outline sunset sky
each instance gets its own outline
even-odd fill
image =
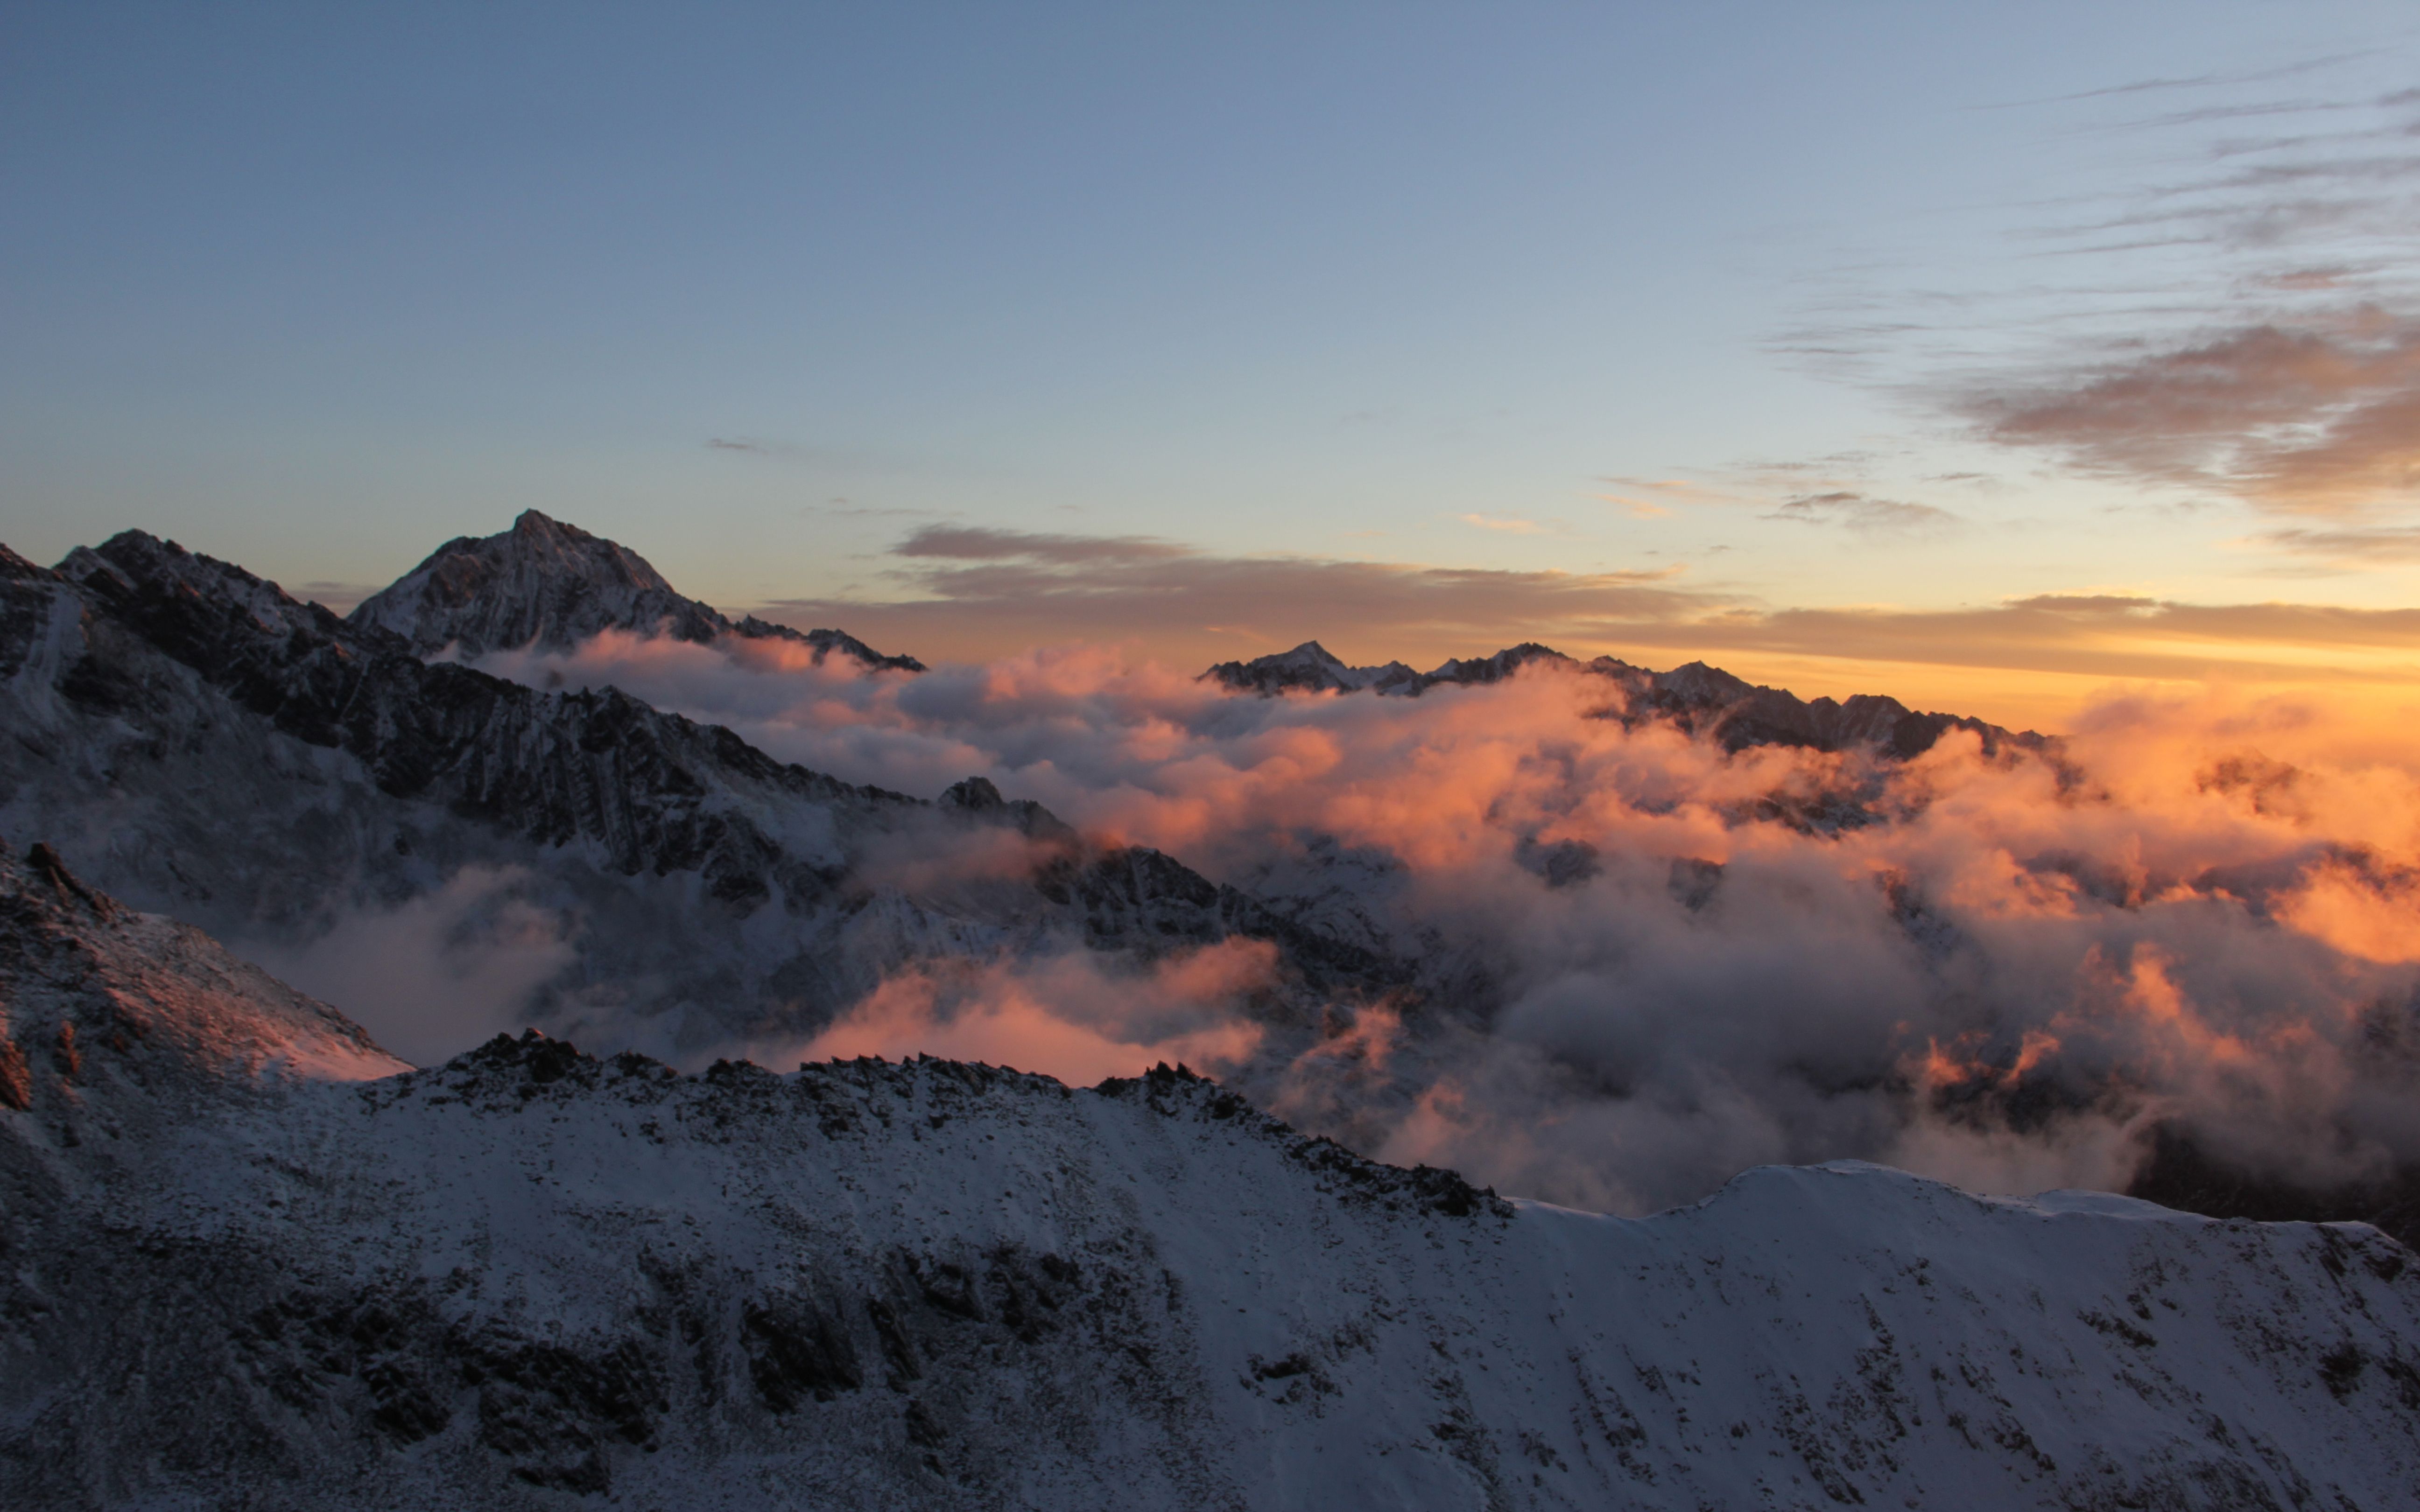
[[[1187,668],[1318,639],[1349,659],[1431,662],[1526,639],[1664,666],[1699,656],[1806,692],[1890,691],[1916,702],[2053,727],[2109,687],[2196,680],[2365,707],[2388,723],[2420,713],[2420,25],[2407,4],[1259,5],[221,7],[11,3],[0,15],[0,541],[41,562],[130,526],[159,532],[342,608],[456,534],[491,534],[531,506],[633,546],[688,594],[942,660],[1089,639]]]

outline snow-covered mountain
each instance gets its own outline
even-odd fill
[[[467,659],[492,651],[526,648],[564,650],[610,628],[696,643],[728,638],[791,640],[813,648],[816,659],[835,651],[870,669],[923,671],[924,665],[910,656],[884,656],[837,628],[799,631],[750,616],[735,623],[712,608],[680,594],[644,559],[627,548],[531,510],[520,515],[509,531],[486,538],[460,537],[447,543],[403,578],[358,605],[350,622],[396,634],[425,657],[450,649]]]
[[[1419,675],[1400,660],[1374,667],[1350,667],[1313,640],[1286,652],[1264,656],[1249,662],[1232,661],[1215,665],[1201,674],[1202,679],[1216,681],[1240,691],[1251,691],[1269,696],[1287,691],[1359,691],[1393,692],[1404,689]]]
[[[659,712],[615,690],[541,692],[421,655],[372,617],[349,624],[233,566],[131,532],[49,569],[0,556],[0,682],[14,739],[0,746],[0,833],[49,841],[109,889],[200,924],[261,958],[299,959],[328,938],[351,938],[368,977],[391,964],[379,959],[536,931],[523,1000],[497,1007],[569,1031],[611,1020],[613,1037],[672,1057],[710,1056],[727,1044],[804,1039],[906,963],[1085,951],[1128,964],[1237,937],[1275,949],[1276,996],[1259,1000],[1273,1023],[1317,1024],[1325,1004],[1396,985],[1404,967],[1295,922],[1148,849],[1090,846],[1033,804],[1003,802],[987,782],[961,787],[943,804],[843,781],[767,757],[726,731]],[[416,919],[427,927],[408,942],[376,931]]]
[[[1351,693],[1417,697],[1435,687],[1494,684],[1532,663],[1557,663],[1606,678],[1622,690],[1629,717],[1667,717],[1686,731],[1705,733],[1731,751],[1768,744],[1830,751],[1860,746],[1902,760],[1927,751],[1950,729],[1967,730],[1978,735],[1987,755],[2008,747],[2046,752],[2054,743],[2032,732],[2018,733],[1964,716],[1916,712],[1887,695],[1854,695],[1844,702],[1825,697],[1805,702],[1785,690],[1753,685],[1699,660],[1659,673],[1604,656],[1584,663],[1542,644],[1528,641],[1483,657],[1451,658],[1422,674],[1397,660],[1378,667],[1349,667],[1314,640],[1282,653],[1214,665],[1200,676],[1233,689],[1267,696],[1295,691]]]
[[[1392,1169],[1301,1135],[1181,1070],[1074,1089],[1046,1078],[948,1061],[835,1062],[783,1073],[730,1062],[688,1078],[636,1055],[601,1062],[536,1034],[499,1039],[431,1071],[400,1072],[352,1027],[169,922],[131,914],[44,856],[0,856],[0,1501],[22,1507],[2404,1507],[2420,1474],[2420,1264],[2366,1227],[2219,1223],[2083,1193],[1992,1201],[1870,1165],[1754,1169],[1699,1205],[1634,1222],[1499,1199],[1443,1171]]]
[[[44,569],[0,552],[0,831],[22,846],[40,839],[105,888],[193,923],[373,1024],[391,1047],[426,1063],[506,1025],[646,1052],[685,1066],[799,1045],[870,1005],[983,1012],[1077,991],[1127,1048],[1208,1023],[1242,1026],[1223,1078],[1311,1128],[1373,1153],[1432,1116],[1423,1100],[1506,1044],[1505,1024],[1575,958],[1585,993],[1622,993],[1640,943],[1589,953],[1612,927],[1677,935],[1715,960],[1766,949],[1742,902],[1766,884],[1753,859],[1727,864],[1549,829],[1545,817],[1595,798],[1578,790],[1483,822],[1509,865],[1479,889],[1496,905],[1567,924],[1527,942],[1487,908],[1458,915],[1417,860],[1308,829],[1225,858],[1216,878],[1151,848],[1088,841],[1039,806],[974,778],[928,801],[774,760],[727,730],[666,713],[600,682],[590,690],[525,687],[439,656],[372,623],[343,621],[238,569],[132,532]],[[1763,846],[1771,825],[1827,848],[1908,824],[1923,800],[1889,786],[1903,720],[1929,745],[1949,717],[1903,715],[1888,700],[1804,702],[1696,664],[1658,675],[1600,663],[1568,681],[1624,678],[1599,730],[1676,750],[1725,785],[1763,763],[1807,779],[1794,787],[1731,786],[1701,822]],[[1822,1074],[1805,1105],[1862,1099],[1861,1124],[1814,1120],[1785,1143],[1692,1175],[1641,1208],[1700,1193],[1752,1160],[1893,1155],[1887,1132],[1924,1117],[2021,1118],[2087,1103],[2111,1083],[2025,1081],[2023,1034],[1991,1027],[2029,1005],[1984,998],[2005,962],[1950,926],[1916,875],[1885,869],[1844,902],[1878,914],[1868,968],[1913,971],[1994,1068],[1947,1103],[1909,1079],[1906,1042],[1882,1035],[1863,1064]],[[2141,1125],[2139,1174],[2078,1175],[2219,1215],[2365,1219],[2420,1235],[2420,1169],[2395,1142],[2369,1165],[2259,1167],[2162,1111]],[[1557,654],[1530,644],[1430,673],[1448,702],[1289,703],[1194,696],[1189,717],[1207,729],[1273,713],[1448,718],[1452,680],[1480,685]],[[2361,1108],[2389,1107],[2410,1083],[2410,987],[2378,973],[2346,1064]],[[2263,912],[2332,853],[2301,835],[2276,861],[2161,881],[2158,888]],[[2123,938],[2145,889],[2055,849],[2024,857]],[[1516,1101],[1576,1088],[1608,1107],[1637,1100],[1582,1058],[1506,1082]],[[2012,781],[2046,778],[2057,753],[1980,726],[1987,767]],[[940,696],[959,671],[845,681],[869,698]],[[1773,763],[1751,716],[1802,746],[1846,740],[1836,761]],[[2303,950],[2257,917],[2241,936],[2248,951]],[[1787,998],[1795,987],[1717,998],[1723,1014]],[[1652,787],[1634,795],[1657,824],[1673,796]],[[1249,968],[1186,978],[1188,960]]]

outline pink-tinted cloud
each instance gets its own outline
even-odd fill
[[[1970,404],[1993,440],[2052,449],[2081,468],[2111,476],[2217,490],[2291,513],[2345,514],[2382,504],[2420,502],[2420,324],[2365,308],[2325,324],[2249,326],[2186,346],[2092,366],[2027,387],[1976,396]]]
[[[1090,1085],[1112,1075],[1134,1075],[1162,1061],[1217,1073],[1245,1062],[1258,1047],[1263,1031],[1244,1017],[1241,1000],[1271,981],[1275,950],[1262,942],[1233,939],[1159,961],[1147,969],[1118,969],[1093,955],[1067,952],[1035,961],[936,962],[893,974],[859,1005],[796,1052],[799,1058],[904,1057],[920,1053],[1042,1072],[1073,1085]]]
[[[1419,985],[1382,1003],[1337,1001],[1317,1023],[1272,1026],[1251,1008],[1254,957],[1206,955],[1155,968],[1075,953],[909,971],[843,1020],[814,1054],[946,1052],[1088,1078],[1159,1057],[1212,1064],[1299,1120],[1394,1158],[1445,1162],[1510,1190],[1630,1211],[1690,1198],[1748,1164],[1865,1155],[1992,1187],[2123,1181],[2150,1125],[2180,1121],[2221,1152],[2305,1180],[2341,1180],[2420,1157],[2420,1073],[2394,1044],[2420,1044],[2420,953],[2405,938],[2420,861],[2420,791],[2411,766],[2366,763],[2313,707],[2226,694],[2105,699],[2071,731],[2061,760],[1985,755],[1958,732],[1915,762],[1763,747],[1732,753],[1661,720],[1632,718],[1606,680],[1543,665],[1493,687],[1432,689],[1425,697],[1239,696],[1100,647],[1060,648],[906,679],[736,660],[712,648],[616,639],[513,672],[620,686],[738,731],[777,756],[925,794],[970,774],[1044,802],[1095,840],[1156,845],[1341,939],[1419,963]],[[2115,595],[2039,601],[2025,613],[2092,624],[2182,610]],[[1012,844],[984,863],[1012,872],[1024,859]]]

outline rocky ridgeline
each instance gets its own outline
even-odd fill
[[[1398,661],[1376,667],[1349,667],[1314,640],[1288,652],[1212,666],[1201,676],[1235,690],[1272,696],[1286,692],[1359,692],[1416,698],[1433,687],[1492,685],[1534,663],[1559,666],[1607,680],[1622,691],[1631,718],[1663,717],[1694,733],[1702,733],[1733,752],[1751,747],[1779,745],[1830,751],[1857,748],[1902,761],[1930,749],[1950,729],[1976,733],[1987,757],[2005,750],[2055,751],[2055,742],[2030,732],[2017,733],[1978,719],[1939,713],[1919,713],[1886,696],[1856,695],[1842,702],[1826,697],[1806,702],[1784,690],[1752,685],[1700,661],[1658,673],[1605,656],[1585,662],[1530,641],[1479,658],[1450,659],[1423,674]]]
[[[1444,1171],[1393,1169],[1295,1133],[1218,1085],[1170,1067],[1083,1089],[991,1066],[862,1059],[776,1072],[732,1060],[690,1077],[635,1054],[598,1059],[536,1033],[497,1038],[429,1071],[398,1071],[336,1015],[237,964],[194,932],[123,909],[48,858],[0,859],[0,998],[31,1079],[24,1106],[0,1105],[0,1504],[52,1507],[1033,1507],[1954,1505],[1981,1508],[2398,1506],[2420,1473],[2420,1265],[2365,1227],[2219,1224],[2101,1196],[1991,1202],[1871,1166],[1753,1171],[1701,1205],[1634,1223],[1505,1201]],[[65,1025],[88,1037],[126,1042],[62,1054]]]
[[[1238,934],[1273,943],[1295,995],[1393,991],[1408,969],[1365,945],[1338,940],[1148,849],[1092,846],[1044,810],[973,779],[933,801],[845,781],[768,757],[727,730],[659,711],[619,691],[537,690],[422,654],[376,612],[345,621],[235,566],[130,532],[44,569],[11,555],[0,562],[0,677],[21,740],[0,749],[0,803],[16,833],[47,834],[108,886],[273,949],[311,938],[348,908],[395,906],[471,868],[529,878],[521,889],[591,926],[566,976],[541,993],[539,1010],[666,1018],[668,1046],[730,1033],[810,1033],[907,961],[1047,948],[1055,942],[1142,959]],[[993,884],[905,892],[861,871],[867,851],[917,851],[946,879],[950,856],[1003,827],[1030,842],[1031,872]],[[1277,1012],[1315,1019],[1312,1006],[1287,1002]],[[621,550],[582,535],[581,550]]]

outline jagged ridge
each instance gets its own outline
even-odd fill
[[[1844,702],[1825,697],[1805,702],[1785,690],[1753,685],[1699,660],[1659,673],[1605,656],[1584,663],[1538,642],[1525,642],[1481,658],[1453,658],[1422,674],[1395,660],[1379,667],[1349,667],[1313,640],[1284,653],[1217,664],[1200,675],[1230,688],[1267,696],[1292,691],[1324,691],[1418,697],[1434,687],[1494,684],[1534,663],[1556,664],[1606,679],[1623,689],[1635,717],[1666,717],[1734,751],[1754,746],[1783,745],[1830,751],[1862,746],[1888,758],[1906,759],[1926,752],[1951,728],[1977,733],[1988,757],[2007,748],[2050,752],[2055,743],[2033,732],[2014,732],[1968,717],[1914,711],[1887,695],[1854,695]]]
[[[70,856],[119,886],[244,929],[309,928],[335,889],[376,885],[390,896],[429,887],[416,859],[537,870],[574,890],[566,903],[617,921],[589,933],[572,991],[613,994],[617,1011],[700,1013],[749,1032],[809,1033],[907,958],[1038,948],[1050,937],[1142,958],[1238,933],[1278,944],[1283,971],[1307,995],[1390,991],[1408,976],[1402,964],[1295,922],[1155,851],[1092,847],[1048,812],[973,779],[934,803],[774,761],[727,730],[660,712],[614,689],[547,693],[419,655],[376,624],[349,624],[237,568],[136,532],[71,554],[55,574],[13,557],[0,566],[0,669],[23,728],[44,737],[0,749],[0,798],[23,824],[70,822],[82,844]],[[937,859],[989,826],[1012,826],[1032,841],[1033,871],[993,887],[906,897],[859,875],[863,852],[911,831]],[[645,893],[648,879],[699,878],[697,900]],[[744,922],[770,908],[789,921],[771,933]],[[287,825],[266,820],[298,802],[307,806]]]

